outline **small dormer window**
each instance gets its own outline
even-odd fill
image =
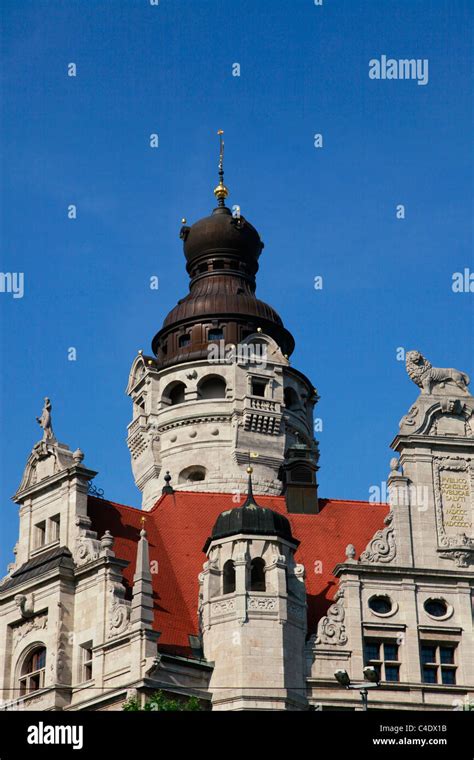
[[[188,333],[181,335],[179,338],[178,344],[180,348],[186,347],[186,346],[190,345],[191,341],[191,337],[189,333]]]
[[[219,328],[213,328],[209,330],[208,335],[208,341],[218,341],[223,339],[224,337],[223,329]]]

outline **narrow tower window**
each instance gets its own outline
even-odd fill
[[[265,561],[261,558],[254,558],[251,563],[251,572],[250,591],[266,591],[265,574]]]
[[[235,570],[234,562],[232,560],[228,560],[224,565],[223,572],[223,594],[229,594],[235,592],[236,585]]]
[[[93,659],[92,642],[87,642],[81,646],[81,681],[83,682],[88,681],[92,679]]]
[[[37,523],[35,527],[35,548],[40,548],[46,544],[46,521],[42,521]]]

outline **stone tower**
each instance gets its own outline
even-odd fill
[[[204,655],[214,666],[209,686],[214,710],[296,710],[307,709],[305,678],[306,595],[303,566],[295,563],[294,554],[299,542],[293,537],[288,519],[283,515],[257,505],[253,496],[251,479],[249,476],[248,497],[240,508],[230,508],[220,514],[204,547],[208,557],[200,577],[200,596],[199,613]]]
[[[254,454],[254,488],[257,493],[281,494],[288,487],[289,510],[317,512],[317,489],[316,478],[318,451],[312,428],[313,408],[318,396],[310,381],[300,372],[290,366],[289,358],[294,348],[293,338],[274,309],[255,296],[259,257],[264,246],[256,229],[239,212],[232,213],[225,203],[228,192],[223,182],[221,143],[220,182],[214,192],[219,203],[210,215],[189,226],[184,221],[180,231],[190,282],[190,291],[170,312],[152,342],[153,356],[138,355],[132,364],[127,391],[133,401],[133,419],[128,428],[128,442],[135,481],[143,495],[143,507],[148,510],[160,495],[167,469],[172,474],[174,489],[214,491],[228,491],[246,487],[241,465],[247,465],[250,451]],[[302,448],[297,457],[288,455],[295,443]]]

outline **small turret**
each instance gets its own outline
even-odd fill
[[[200,618],[205,658],[215,664],[210,684],[214,710],[253,710],[306,709],[304,654],[306,627],[306,597],[303,566],[295,564],[294,555],[298,542],[292,535],[290,523],[284,515],[259,506],[253,497],[251,475],[253,469],[249,467],[249,492],[244,505],[220,513],[205,546],[208,558],[200,577]]]

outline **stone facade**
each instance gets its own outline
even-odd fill
[[[332,707],[348,703],[357,706],[358,694],[348,701],[348,692],[334,690],[333,675],[336,669],[346,669],[353,680],[363,680],[364,641],[396,644],[399,667],[399,682],[388,683],[370,693],[370,698],[378,707],[404,709],[459,709],[474,702],[474,646],[472,605],[474,578],[474,400],[467,390],[468,376],[455,370],[433,370],[429,382],[413,376],[413,356],[421,358],[423,367],[430,372],[432,366],[417,352],[408,352],[407,373],[422,389],[418,399],[401,421],[399,433],[391,444],[400,457],[391,460],[388,480],[391,508],[384,528],[378,531],[358,560],[350,556],[334,570],[339,582],[339,599],[329,615],[329,624],[321,621],[317,637],[313,637],[308,646],[310,701]],[[424,682],[420,653],[423,646],[436,648],[437,677],[440,681],[440,645],[454,652],[455,685]],[[370,600],[376,597],[387,600],[392,607],[383,613],[370,608]],[[331,636],[324,633],[329,625]]]
[[[223,146],[222,142],[216,207],[211,215],[181,229],[190,292],[171,310],[152,342],[153,357],[139,352],[132,364],[127,389],[134,408],[127,438],[134,480],[142,496],[142,511],[108,501],[108,509],[98,509],[88,491],[96,472],[83,466],[84,454],[57,441],[53,431],[51,399],[46,398],[39,422],[44,434],[30,454],[14,500],[19,507],[19,535],[7,576],[0,581],[0,709],[113,710],[131,696],[141,699],[160,688],[174,695],[196,695],[204,707],[223,710],[361,709],[358,691],[369,666],[381,682],[369,692],[372,706],[388,709],[459,709],[474,702],[474,648],[472,607],[474,576],[474,404],[467,373],[451,368],[435,368],[417,351],[407,352],[407,373],[421,393],[401,421],[388,478],[390,509],[383,524],[378,514],[364,521],[364,502],[351,515],[365,525],[364,543],[350,535],[317,600],[305,584],[305,567],[295,556],[302,548],[294,524],[306,536],[309,563],[326,558],[311,556],[314,534],[326,520],[317,493],[318,445],[313,436],[313,410],[319,396],[307,378],[289,363],[295,341],[273,308],[256,297],[256,274],[264,245],[255,227],[225,206],[228,191],[223,182]],[[254,503],[250,486],[245,504],[233,509],[247,489],[245,468],[252,460],[254,493],[272,502],[274,510]],[[338,546],[345,526],[330,515],[327,552]],[[181,495],[204,507],[198,519],[178,510]],[[213,526],[210,516],[220,495],[226,505]],[[353,688],[342,688],[334,672],[344,670]],[[193,540],[204,529],[209,531],[205,549]],[[158,553],[163,571],[154,574],[151,552]],[[192,545],[195,573],[186,576]],[[175,567],[169,557],[177,545],[181,551]],[[175,512],[162,511],[162,494]],[[204,550],[208,558],[197,582]],[[173,529],[165,543],[166,524]],[[217,524],[233,528],[218,532]]]

